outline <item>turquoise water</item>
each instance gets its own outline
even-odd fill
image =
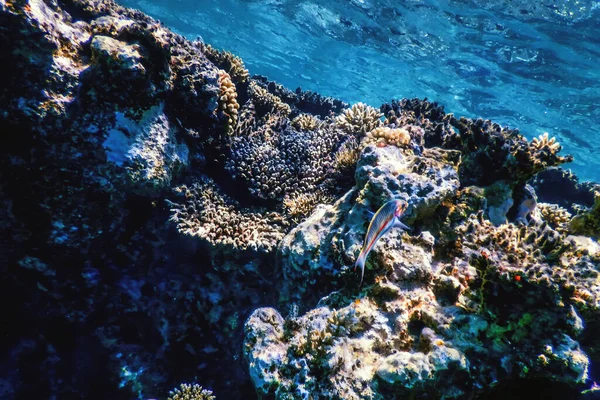
[[[361,101],[376,106],[395,98],[426,97],[443,105],[446,111],[459,115],[488,118],[504,125],[518,128],[529,139],[546,131],[557,137],[564,148],[563,152],[573,154],[576,160],[568,166],[583,179],[600,181],[600,5],[599,1],[522,2],[479,0],[450,1],[278,0],[121,0],[122,4],[139,9],[159,19],[172,29],[190,38],[199,36],[212,45],[232,51],[243,58],[251,73],[264,75],[293,89],[299,86],[352,103]]]

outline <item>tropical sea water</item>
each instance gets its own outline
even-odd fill
[[[556,137],[563,146],[563,153],[573,154],[576,160],[568,166],[583,180],[600,181],[600,13],[600,2],[591,0],[543,1],[443,0],[404,1],[371,0],[120,0],[123,5],[140,9],[165,23],[169,28],[190,38],[200,37],[214,46],[228,50],[242,57],[251,74],[261,74],[292,89],[300,87],[352,103],[363,102],[376,107],[392,99],[425,97],[444,106],[446,111],[461,116],[485,118],[520,130],[529,140],[545,131]]]

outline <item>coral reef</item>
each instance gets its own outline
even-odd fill
[[[590,387],[588,376],[600,360],[600,247],[598,243],[598,185],[583,183],[557,166],[567,161],[555,140],[544,134],[528,143],[518,132],[487,121],[453,117],[435,103],[416,99],[395,101],[378,109],[359,103],[354,105],[299,89],[292,91],[261,76],[250,77],[240,58],[198,41],[191,42],[138,11],[126,9],[110,1],[75,0],[0,2],[0,53],[6,70],[0,76],[0,121],[5,131],[0,157],[0,292],[5,305],[2,362],[7,372],[0,386],[0,398],[157,398],[178,383],[201,379],[206,388],[185,384],[172,391],[170,399],[212,398],[212,390],[232,398],[386,398],[471,398],[511,383],[556,385],[571,394]],[[373,212],[393,197],[410,204],[403,219],[412,231],[392,230],[379,241],[367,261],[364,286],[352,269]],[[285,318],[274,307],[290,311]]]
[[[209,44],[199,43],[200,47],[208,59],[231,76],[236,83],[245,83],[249,78],[249,73],[244,64],[241,58],[227,51],[219,50],[214,48]]]
[[[326,293],[317,306],[299,317],[284,318],[273,308],[257,309],[246,323],[245,353],[253,382],[262,395],[295,398],[314,397],[360,399],[380,399],[390,395],[466,399],[495,382],[500,375],[508,379],[547,379],[576,387],[587,382],[590,360],[576,339],[583,332],[582,318],[597,320],[600,310],[600,245],[582,237],[566,237],[546,222],[521,225],[487,219],[481,207],[489,197],[511,198],[510,184],[500,182],[499,188],[459,191],[456,157],[452,152],[427,149],[422,156],[406,155],[394,147],[366,147],[356,171],[357,187],[331,206],[320,206],[309,219],[297,226],[282,241],[280,249],[286,281],[290,281],[286,295],[304,308]],[[344,260],[353,260],[359,249],[368,213],[386,198],[404,198],[410,205],[404,221],[420,228],[418,234],[391,232],[375,248],[365,279],[372,284],[357,294],[357,276],[344,266]],[[443,231],[456,233],[453,253],[449,254]]]
[[[555,204],[541,203],[537,205],[542,219],[545,221],[555,230],[560,233],[567,233],[569,229],[568,226],[572,216],[567,210]]]
[[[405,128],[400,128],[378,127],[367,133],[365,138],[362,143],[363,145],[374,144],[381,146],[382,145],[391,145],[401,147],[406,147],[410,144],[411,138],[410,132]]]
[[[228,118],[227,122],[229,131],[232,132],[237,122],[237,117],[239,106],[237,102],[237,96],[236,89],[228,73],[220,69],[218,82],[220,86],[219,101],[219,108],[226,114]]]

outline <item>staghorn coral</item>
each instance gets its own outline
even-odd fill
[[[215,396],[212,395],[212,391],[203,388],[197,384],[188,384],[182,383],[179,388],[176,388],[171,391],[167,400],[214,400]]]
[[[570,213],[565,209],[555,204],[539,203],[537,207],[541,216],[543,220],[547,222],[552,228],[561,233],[567,233],[569,229],[569,223],[572,217],[571,213]]]
[[[600,191],[594,192],[595,200],[593,206],[581,213],[573,217],[569,225],[571,232],[588,236],[600,239]]]
[[[381,125],[381,113],[374,108],[363,103],[356,103],[350,108],[343,111],[340,115],[336,117],[335,122],[340,128],[349,134],[356,135],[365,135]]]
[[[227,250],[241,251],[250,250],[262,252],[268,252],[272,250],[283,236],[288,224],[279,214],[261,209],[242,208],[237,202],[221,192],[214,182],[207,177],[203,177],[191,185],[181,185],[174,190],[183,196],[183,201],[179,203],[168,201],[172,214],[170,220],[175,223],[181,233],[206,240],[213,246]]]
[[[228,117],[227,124],[228,132],[232,133],[237,123],[237,118],[239,106],[237,102],[237,94],[236,89],[228,73],[222,70],[219,70],[219,77],[218,82],[220,87],[219,102],[219,109]]]
[[[321,123],[319,119],[312,115],[308,114],[300,114],[291,121],[293,127],[299,130],[311,130],[318,129]]]
[[[217,65],[221,69],[228,73],[233,81],[237,83],[244,83],[248,81],[249,77],[249,73],[244,64],[241,58],[227,51],[216,49],[209,44],[207,44],[200,42],[199,46],[208,59]]]

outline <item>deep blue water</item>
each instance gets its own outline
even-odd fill
[[[426,97],[443,105],[447,111],[459,115],[488,118],[503,125],[518,128],[529,139],[546,131],[557,137],[567,153],[575,155],[575,162],[568,166],[583,179],[600,181],[600,9],[600,2],[589,0],[550,1],[434,0],[415,1],[363,0],[121,0],[121,4],[139,9],[159,19],[173,30],[191,38],[201,37],[208,43],[241,56],[252,74],[264,75],[293,89],[299,86],[352,103],[362,101],[377,107],[393,98]]]

